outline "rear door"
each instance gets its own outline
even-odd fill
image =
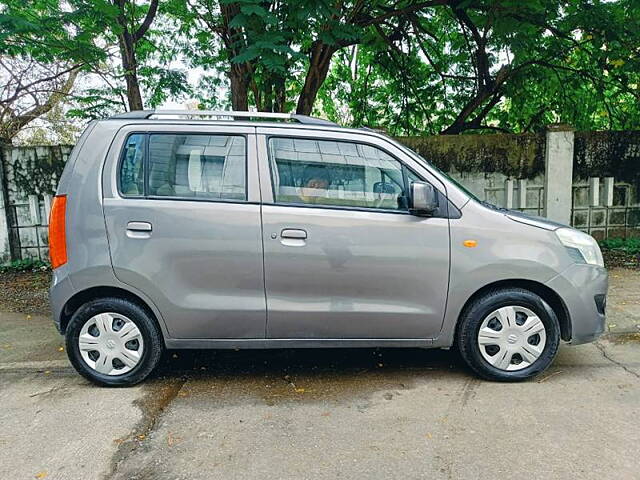
[[[431,182],[444,193],[444,186],[420,167],[398,148],[378,137],[340,133],[315,132],[311,130],[257,128],[262,185],[272,185],[271,189],[263,188],[263,211],[265,278],[268,317],[266,338],[361,339],[428,339],[436,336],[441,329],[447,296],[449,272],[449,223],[447,218],[427,218],[410,215],[407,206],[408,186],[411,181],[424,180]]]
[[[146,294],[160,310],[172,338],[199,339],[240,338],[264,338],[266,310],[263,277],[262,246],[254,128],[247,127],[219,126],[158,126],[146,124],[127,127],[120,131],[110,154],[111,171],[105,171],[104,194],[104,212],[114,270],[117,278]]]

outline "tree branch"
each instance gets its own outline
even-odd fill
[[[33,120],[48,112],[67,96],[71,90],[79,73],[79,69],[71,71],[67,79],[60,89],[61,90],[54,91],[43,104],[37,105],[30,110],[21,115],[15,116],[7,127],[7,132],[10,139],[14,136],[27,124]]]
[[[389,11],[381,15],[375,17],[371,17],[354,21],[354,24],[363,27],[381,23],[387,19],[413,13],[423,9],[435,6],[442,6],[450,4],[450,0],[432,0],[430,1],[422,2],[399,9]]]
[[[147,32],[155,17],[158,9],[158,0],[151,0],[150,6],[146,16],[144,20],[140,26],[136,31],[133,36],[135,42],[139,41]]]

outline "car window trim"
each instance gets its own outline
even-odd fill
[[[193,201],[219,203],[237,203],[241,204],[250,203],[248,199],[249,195],[248,175],[249,161],[248,157],[249,153],[249,133],[221,133],[199,132],[161,130],[157,131],[143,131],[133,130],[127,134],[120,148],[120,152],[116,172],[116,191],[121,198],[137,200],[135,199],[140,199]],[[150,195],[148,187],[150,156],[149,148],[150,142],[150,136],[155,134],[164,135],[196,135],[238,137],[243,137],[245,141],[244,146],[244,200],[232,199],[225,199],[201,198],[174,196],[166,196]],[[145,149],[143,161],[144,189],[143,195],[127,195],[122,192],[120,186],[121,170],[124,151],[127,141],[131,136],[136,134],[144,136],[145,142]]]
[[[379,209],[368,207],[359,207],[335,205],[308,204],[300,203],[283,203],[276,200],[275,184],[273,174],[270,149],[270,142],[272,138],[295,139],[323,141],[333,141],[338,142],[364,145],[381,150],[400,164],[404,183],[407,184],[407,177],[405,169],[411,172],[422,181],[432,184],[412,169],[404,162],[386,149],[376,144],[360,140],[330,139],[326,137],[306,136],[301,136],[278,134],[266,134],[264,138],[266,145],[267,160],[270,174],[271,186],[273,201],[271,205],[284,206],[320,208],[335,210],[362,211],[377,213],[410,214],[409,210],[401,210]],[[411,193],[409,189],[408,194],[409,203]],[[438,190],[437,186],[433,186]]]
[[[123,198],[131,199],[140,198],[144,198],[146,191],[146,179],[145,181],[146,173],[147,141],[144,132],[130,132],[124,139],[120,148],[117,165],[116,178],[116,186],[118,194]],[[144,149],[144,153],[142,161],[143,163],[143,190],[142,194],[134,195],[128,194],[124,194],[121,189],[122,169],[126,153],[126,147],[130,138],[135,135],[142,135]]]

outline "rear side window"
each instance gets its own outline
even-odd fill
[[[145,135],[141,134],[129,135],[127,139],[122,156],[119,179],[119,188],[121,193],[126,196],[144,196],[144,168],[145,146]]]
[[[246,139],[241,136],[191,134],[148,134],[148,142],[145,143],[146,134],[134,134],[128,138],[120,171],[120,190],[126,196],[145,195],[144,180],[146,174],[146,196],[190,199],[231,200],[246,200]],[[142,160],[146,155],[146,163]],[[134,165],[141,165],[135,169]]]
[[[245,138],[240,136],[173,134],[150,134],[149,143],[149,177],[148,181],[149,195],[168,197],[192,197],[208,199],[246,200],[246,151]]]
[[[282,138],[273,137],[269,139],[269,152],[275,199],[277,203],[294,204],[308,204],[388,210],[407,210],[407,196],[404,170],[401,163],[379,148],[369,145],[344,141],[331,141],[310,139]]]

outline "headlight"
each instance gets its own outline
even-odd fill
[[[578,261],[599,266],[604,267],[604,263],[601,251],[595,239],[589,235],[581,231],[569,228],[561,228],[555,231],[555,232],[561,242],[569,251],[572,257]]]

